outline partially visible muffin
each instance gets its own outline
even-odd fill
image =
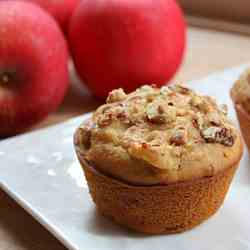
[[[242,134],[245,141],[248,147],[249,150],[250,148],[250,69],[248,69],[240,75],[239,79],[235,82],[231,90],[231,95],[240,125]]]
[[[238,132],[227,118],[227,111],[225,106],[218,106],[213,98],[199,95],[190,89],[180,85],[158,88],[146,85],[129,94],[124,93],[123,89],[118,89],[111,92],[107,99],[107,103],[98,108],[91,119],[80,126],[75,135],[76,151],[86,176],[92,197],[99,210],[119,223],[142,232],[155,233],[166,233],[183,231],[200,223],[214,213],[222,203],[242,154],[242,143]]]

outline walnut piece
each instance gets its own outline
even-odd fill
[[[118,113],[117,112],[116,118],[120,120],[121,121],[126,124],[130,124],[131,122],[129,118],[129,116],[127,112],[126,111],[122,111]]]
[[[162,86],[160,90],[160,94],[165,95],[167,95],[171,93],[172,91],[169,87],[165,86]]]
[[[138,91],[149,92],[153,91],[154,87],[151,85],[152,86],[148,85],[144,85],[142,86],[135,91]]]
[[[203,130],[201,133],[206,142],[213,143],[219,143],[226,146],[231,146],[234,144],[235,138],[233,134],[231,129],[223,127],[216,127],[212,126]]]
[[[201,105],[202,105],[203,100],[202,99],[200,96],[195,95],[190,99],[190,103],[192,106],[199,107]]]
[[[88,150],[91,146],[91,129],[94,128],[94,125],[91,125],[89,122],[88,124],[81,126],[80,126],[76,135],[74,138],[74,142],[75,144],[83,149]]]
[[[187,130],[184,128],[179,128],[175,130],[170,138],[170,144],[172,145],[179,146],[183,145],[187,143]]]
[[[116,89],[110,92],[107,98],[106,103],[112,103],[124,100],[127,96],[126,94],[122,88],[118,88],[120,89]]]
[[[207,113],[212,112],[217,109],[217,107],[215,101],[212,97],[207,96],[203,96],[193,95],[191,99],[190,100],[190,104],[194,107],[195,107],[200,111],[206,114],[209,114]]]
[[[215,112],[210,112],[207,114],[207,118],[210,123],[214,126],[219,126],[221,123],[221,119],[219,113],[214,111]]]
[[[106,113],[105,113],[99,116],[97,120],[97,125],[100,127],[105,127],[111,124],[112,123],[112,119],[113,119],[112,113],[108,113],[110,112]]]
[[[174,108],[168,107],[168,108],[164,106],[160,103],[156,103],[154,102],[147,105],[146,114],[149,121],[160,124],[171,122],[175,120],[176,118],[176,112]]]
[[[164,114],[164,109],[159,108],[159,105],[154,103],[150,103],[147,107],[146,112],[147,117],[151,122],[160,123],[165,123],[165,118],[163,114]],[[159,111],[160,109],[160,113]]]
[[[187,95],[192,93],[192,90],[180,84],[176,84],[169,86],[170,90],[186,95]]]
[[[202,113],[197,112],[199,113],[196,113],[192,121],[194,127],[199,130],[202,130],[204,126],[204,120],[202,115],[200,114]]]
[[[195,95],[191,98],[190,103],[191,105],[197,108],[202,112],[204,113],[208,113],[209,112],[211,108],[210,106],[211,106],[205,99],[200,96]]]

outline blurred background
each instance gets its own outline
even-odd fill
[[[208,1],[186,0],[178,0],[181,6],[185,12],[189,17],[197,17],[210,20],[211,23],[216,21],[225,22],[231,22],[232,26],[237,25],[249,25],[250,21],[249,8],[250,10],[250,2],[246,0],[230,1],[232,0],[224,0],[218,1],[214,0]],[[193,21],[193,24],[200,25],[198,21],[197,22]],[[229,23],[227,28],[230,29]],[[209,22],[207,25],[209,26]]]

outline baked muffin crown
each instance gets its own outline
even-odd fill
[[[157,88],[153,86],[146,85],[127,95],[122,89],[113,90],[109,95],[105,104],[98,108],[90,121],[79,129],[80,137],[80,144],[86,159],[100,170],[118,178],[136,184],[154,184],[181,181],[211,175],[227,167],[239,158],[241,153],[241,143],[238,133],[227,117],[227,111],[225,106],[218,106],[213,98],[199,95],[190,89],[181,85],[174,85],[167,87]]]
[[[249,114],[250,112],[250,69],[248,69],[241,74],[239,79],[235,82],[231,90],[231,96],[235,104],[241,105]]]

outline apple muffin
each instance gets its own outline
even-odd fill
[[[242,134],[245,142],[249,150],[250,148],[250,69],[248,69],[240,75],[239,79],[235,82],[231,90],[231,97],[233,101],[237,116],[239,121]]]
[[[111,218],[118,223],[141,232],[156,234],[180,232],[196,226],[216,212],[223,202],[234,174],[242,155],[242,143],[239,133],[227,118],[227,111],[225,106],[218,106],[211,97],[198,95],[190,89],[180,85],[158,88],[146,85],[127,95],[122,89],[113,90],[109,95],[105,104],[99,107],[94,113],[91,119],[83,123],[75,132],[74,141],[78,158],[83,168],[88,184],[91,195],[99,211],[104,215]]]

